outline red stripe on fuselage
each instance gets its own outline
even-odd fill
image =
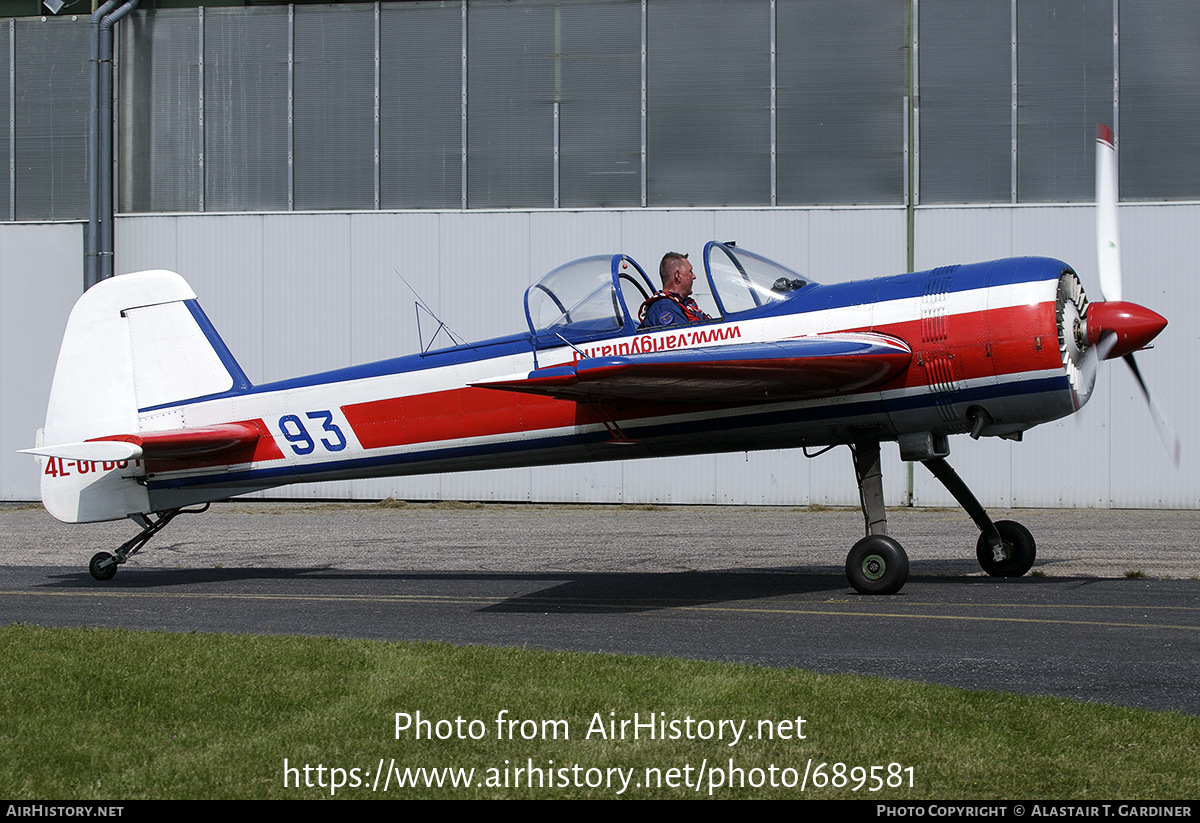
[[[846,330],[889,334],[907,342],[913,349],[912,365],[878,390],[925,387],[947,379],[965,380],[1062,368],[1058,346],[1054,302],[948,315],[936,325],[918,320]],[[596,424],[602,421],[588,403],[485,388],[470,387],[366,402],[340,407],[362,447],[370,449]],[[615,421],[680,414],[682,406],[666,403],[633,403],[606,409]],[[718,403],[685,406],[691,412],[727,407],[734,404]],[[940,339],[922,340],[932,327]]]
[[[343,406],[342,411],[362,446],[367,449],[591,424],[599,421],[590,408],[571,401],[478,388],[464,388],[381,400]]]
[[[950,366],[955,380],[966,380],[1063,368],[1057,333],[1055,302],[1046,302],[949,315],[944,318],[945,333],[929,335],[930,328],[937,325],[917,320],[853,330],[889,334],[904,340],[913,350],[912,365],[903,373],[885,385],[881,389],[918,388],[939,381],[937,370],[926,366],[931,360]]]

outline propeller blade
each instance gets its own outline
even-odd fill
[[[1146,383],[1136,363],[1134,356],[1131,352],[1123,358],[1132,371],[1148,405],[1160,437],[1177,469],[1180,464],[1181,442],[1176,432],[1158,408],[1153,400]]]
[[[1106,301],[1122,301],[1122,279],[1117,217],[1117,165],[1113,131],[1108,126],[1098,123],[1096,146],[1096,228],[1098,267],[1101,295]]]
[[[1088,337],[1091,345],[1079,365],[1084,385],[1091,386],[1100,360],[1121,356],[1130,368],[1144,396],[1161,439],[1176,468],[1180,466],[1181,443],[1177,434],[1155,403],[1133,356],[1133,351],[1148,344],[1166,325],[1165,319],[1144,307],[1122,303],[1122,275],[1117,216],[1118,196],[1117,163],[1114,132],[1107,125],[1097,124],[1096,153],[1096,233],[1099,282],[1102,300],[1092,304],[1088,311]]]

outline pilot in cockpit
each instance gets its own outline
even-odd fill
[[[686,254],[669,252],[662,258],[659,271],[663,288],[645,301],[639,310],[640,328],[644,329],[701,322],[713,319],[702,311],[691,295],[695,276]]]

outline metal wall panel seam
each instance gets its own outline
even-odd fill
[[[561,6],[556,4],[554,22],[554,45],[555,75],[554,96],[552,110],[552,196],[553,208],[558,209],[560,204],[560,118],[562,58],[561,27]]]
[[[1113,0],[1113,94],[1112,121],[1114,148],[1117,158],[1117,166],[1119,170],[1120,146],[1120,126],[1119,122],[1120,100],[1119,45],[1119,14],[1120,0]],[[1115,176],[1114,185],[1116,189],[1116,201],[1120,203],[1120,177],[1119,173]]]
[[[468,69],[468,56],[467,52],[468,34],[467,0],[461,0],[461,135],[460,158],[461,192],[461,210],[466,211],[468,203],[467,153],[468,149],[468,100],[467,91]]]
[[[910,174],[909,167],[910,153],[909,149],[910,143],[910,119],[909,108],[911,99],[910,95],[905,95],[902,104],[902,182],[903,204],[907,208],[912,204],[909,190],[910,184]]]
[[[374,209],[379,210],[381,202],[380,192],[381,184],[380,175],[381,129],[380,95],[381,91],[381,35],[380,2],[376,0],[374,7],[374,90],[373,109],[374,117],[373,140],[373,159]]]
[[[770,139],[770,205],[774,207],[777,203],[777,51],[776,0],[771,0],[769,21],[770,29],[770,121],[769,125]]]
[[[205,29],[204,6],[198,6],[198,15],[198,143],[198,208],[202,214],[205,210],[206,175],[205,164],[205,66],[204,58],[205,48]]]
[[[640,132],[641,145],[640,150],[640,198],[643,209],[647,206],[647,0],[641,0],[641,40],[640,44],[641,62],[640,117],[641,117]]]
[[[1010,32],[1011,50],[1011,122],[1010,127],[1011,153],[1010,176],[1010,199],[1012,203],[1016,203],[1018,199],[1017,184],[1017,130],[1018,114],[1017,17],[1017,0],[1011,0],[1011,28]]]
[[[553,197],[553,208],[558,209],[560,204],[560,103],[556,90],[556,98],[553,102],[552,135],[552,175]]]
[[[8,207],[10,220],[16,220],[15,209],[15,160],[16,138],[15,113],[16,83],[15,73],[16,69],[15,62],[15,20],[11,18],[8,22],[9,52],[9,98],[8,102],[9,122],[9,141],[8,164],[9,190]]]
[[[294,210],[294,79],[295,7],[292,3],[288,5],[287,46],[287,199],[287,207],[289,212]]]

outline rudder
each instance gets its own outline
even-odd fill
[[[122,451],[121,445],[96,439],[140,434],[139,412],[249,387],[248,380],[198,305],[194,292],[182,277],[174,272],[155,270],[122,275],[102,281],[82,294],[70,314],[54,375],[44,430],[40,430],[35,452],[42,466],[41,490],[44,505],[57,518],[69,523],[112,520],[150,512],[143,461]]]

